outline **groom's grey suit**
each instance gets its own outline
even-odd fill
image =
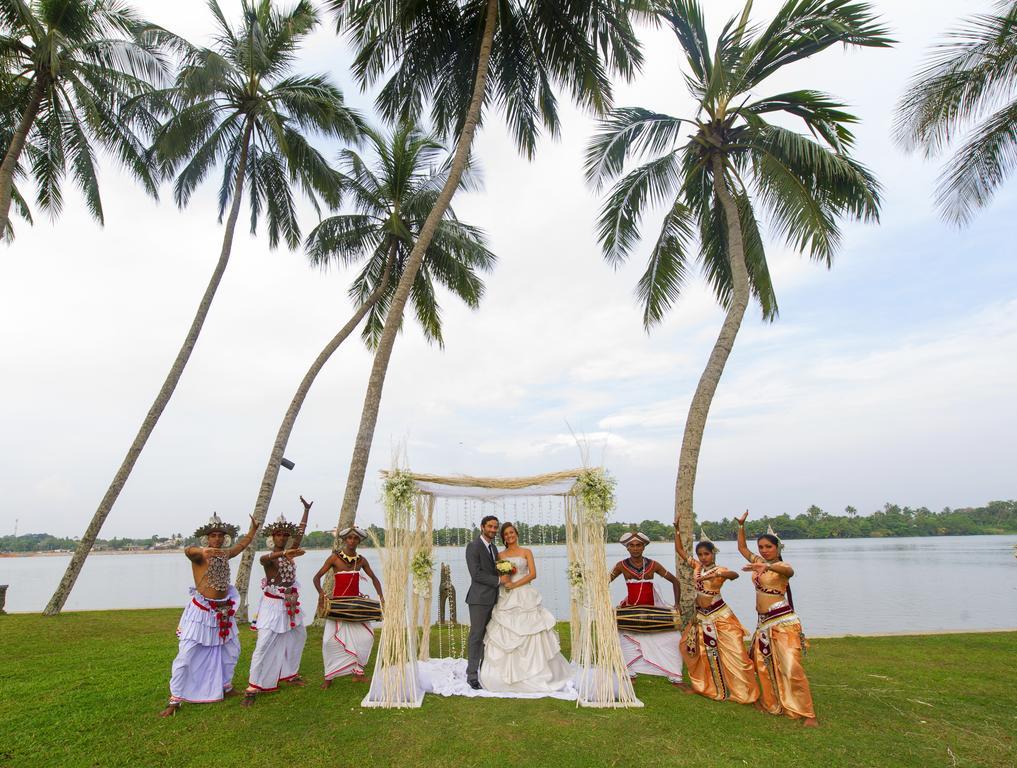
[[[488,622],[498,598],[500,579],[496,566],[497,547],[493,543],[489,546],[479,535],[467,545],[465,550],[467,565],[471,578],[471,584],[465,600],[469,608],[471,630],[469,634],[467,676],[468,681],[477,681],[479,668],[484,654],[484,639]]]

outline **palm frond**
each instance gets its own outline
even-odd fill
[[[961,28],[948,34],[946,40],[933,49],[925,65],[910,82],[906,94],[899,103],[895,117],[894,137],[908,151],[921,147],[926,156],[936,156],[975,121],[997,109],[1013,96],[1017,73],[1017,1],[998,2],[996,13],[977,15],[967,20]]]
[[[682,186],[680,171],[680,154],[674,150],[633,170],[619,181],[612,189],[600,212],[597,233],[605,258],[616,266],[624,262],[639,239],[639,222],[645,208],[654,206],[675,197]]]
[[[637,284],[636,295],[643,308],[643,324],[646,331],[661,321],[668,310],[678,299],[687,278],[689,254],[695,235],[695,218],[692,210],[682,202],[677,200],[665,216],[660,232],[649,257],[646,269]]]
[[[995,113],[982,123],[946,166],[936,190],[936,202],[943,216],[958,226],[968,223],[977,210],[988,205],[997,190],[1017,167],[1017,100]]]
[[[585,158],[585,172],[587,180],[599,190],[605,181],[618,175],[623,170],[626,160],[633,155],[658,154],[675,148],[681,139],[683,125],[689,125],[689,121],[640,108],[620,108],[612,111],[601,123],[598,132],[589,143]]]

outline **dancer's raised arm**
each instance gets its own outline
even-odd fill
[[[251,543],[258,529],[259,525],[252,514],[250,517],[251,522],[251,526],[248,532],[243,536],[231,547],[227,550],[229,559],[241,554]]]
[[[300,524],[299,524],[297,533],[293,538],[293,549],[299,549],[303,538],[304,537],[310,509],[314,502],[307,502],[302,495],[299,497],[304,509]]]
[[[749,513],[747,509],[740,517],[736,518],[738,526],[737,536],[738,546],[738,550],[747,561],[752,562],[758,557],[751,552],[748,547],[745,534],[744,525]]]

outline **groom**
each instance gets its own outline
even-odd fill
[[[498,517],[488,515],[481,520],[481,534],[467,545],[465,554],[471,582],[466,598],[470,616],[470,628],[468,649],[467,682],[474,689],[480,689],[478,673],[484,654],[484,641],[487,625],[498,597],[498,589],[501,582],[510,577],[500,577],[495,564],[498,552],[494,542],[499,526]]]

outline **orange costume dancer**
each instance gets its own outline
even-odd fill
[[[692,687],[684,690],[716,700],[730,700],[740,704],[756,703],[760,695],[753,664],[746,651],[744,637],[748,633],[721,596],[721,587],[725,581],[738,579],[737,573],[716,564],[716,547],[702,530],[695,549],[698,560],[688,556],[683,547],[676,525],[675,548],[678,555],[694,569],[695,597],[695,614],[682,635],[681,651]]]
[[[807,647],[800,620],[794,610],[789,580],[794,574],[793,568],[781,559],[782,542],[771,529],[757,539],[758,556],[747,548],[744,527],[747,511],[738,520],[738,550],[750,563],[741,570],[753,573],[752,580],[755,587],[758,624],[752,639],[750,654],[755,666],[760,686],[760,697],[757,707],[769,713],[803,720],[805,725],[818,726],[809,683],[802,664],[802,657]]]

